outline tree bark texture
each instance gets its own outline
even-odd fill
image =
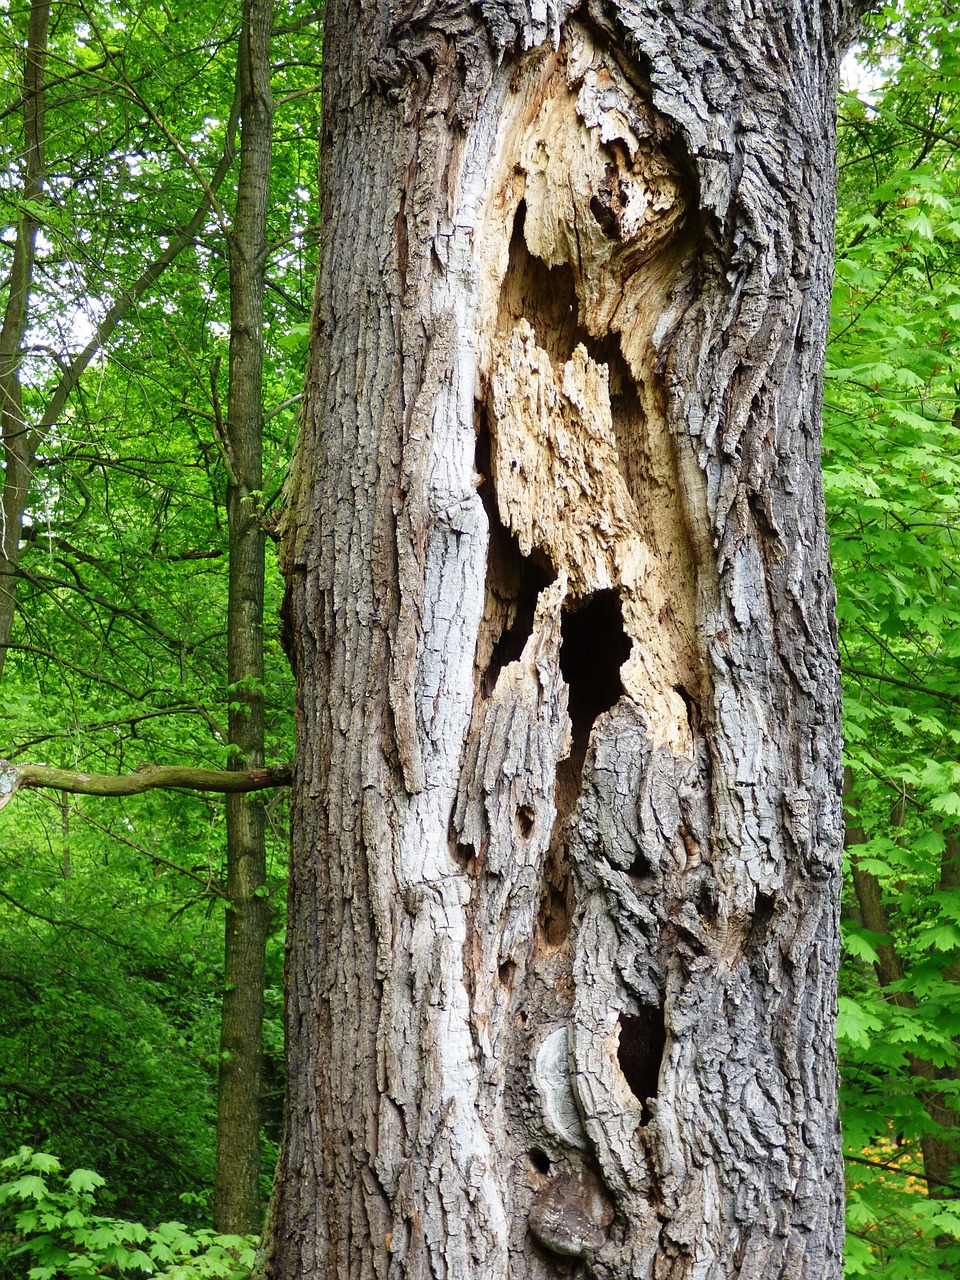
[[[235,217],[229,240],[231,320],[228,409],[224,446],[228,472],[227,509],[229,536],[228,627],[229,732],[234,770],[260,771],[264,763],[263,621],[265,536],[258,516],[262,502],[262,437],[263,301],[273,128],[270,51],[274,0],[245,0],[238,53],[237,82],[241,116],[240,166]],[[259,1232],[262,1219],[260,1188],[260,1111],[266,944],[270,927],[270,906],[266,896],[265,814],[259,798],[230,793],[226,801],[227,853],[224,989],[221,1021],[214,1215],[219,1232]]]
[[[291,486],[284,552],[299,713],[288,937],[288,1112],[266,1266],[272,1277],[519,1279],[561,1276],[717,1280],[840,1276],[842,1200],[833,1031],[841,841],[838,672],[819,474],[819,410],[832,255],[834,103],[838,61],[851,16],[840,0],[637,0],[629,5],[407,4],[388,12],[362,0],[336,0],[326,10],[322,206],[324,245],[303,424]]]

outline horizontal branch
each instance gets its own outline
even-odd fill
[[[960,695],[936,689],[929,686],[846,664],[842,664],[844,672],[863,678],[879,681],[945,701],[954,702],[960,701]]]
[[[905,1178],[913,1178],[926,1182],[929,1187],[939,1186],[945,1188],[953,1195],[960,1195],[960,1187],[956,1183],[948,1182],[936,1177],[929,1176],[917,1169],[904,1169],[895,1161],[885,1161],[861,1157],[845,1151],[844,1160],[848,1162],[890,1171],[896,1173]]]
[[[139,794],[154,789],[184,789],[221,793],[240,793],[287,785],[291,782],[292,770],[289,764],[242,771],[142,764],[132,773],[124,775],[110,775],[82,773],[39,764],[16,765],[9,761],[0,760],[0,809],[4,806],[21,787],[48,788],[68,793],[115,797]]]

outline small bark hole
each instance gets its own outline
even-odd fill
[[[762,942],[768,933],[770,924],[776,911],[776,898],[772,895],[759,891],[755,895],[753,915],[750,931],[750,943],[755,944]]]
[[[715,922],[718,908],[718,901],[715,883],[711,880],[701,884],[696,897],[696,906],[698,913],[706,923],[711,924]]]
[[[539,1149],[533,1149],[528,1153],[528,1157],[531,1167],[538,1173],[542,1175],[549,1174],[551,1167],[551,1161],[543,1151]]]
[[[602,188],[602,195],[598,194],[593,196],[590,201],[590,208],[594,218],[607,238],[615,240],[622,240],[622,233],[616,212],[612,206],[612,192],[606,188]]]
[[[604,590],[593,595],[579,608],[565,611],[561,621],[561,644],[559,658],[561,673],[569,688],[569,712],[572,724],[573,740],[572,758],[578,771],[582,768],[590,732],[597,717],[614,706],[624,693],[619,670],[630,654],[631,643],[624,630],[621,604],[615,590]]]
[[[528,839],[533,831],[535,823],[535,814],[533,809],[528,805],[521,805],[517,811],[517,826],[520,834],[523,839]]]
[[[632,878],[640,880],[645,879],[651,875],[653,870],[650,861],[643,853],[638,851],[628,870],[627,874]]]
[[[657,1096],[660,1070],[666,1042],[666,1034],[662,1007],[642,1006],[638,1015],[621,1015],[618,1054],[618,1063],[629,1087],[641,1104],[642,1123],[647,1124],[652,1116],[647,1100]]]
[[[473,845],[467,842],[455,841],[455,853],[458,860],[464,867],[472,863],[476,856],[476,851]]]
[[[511,986],[517,967],[516,963],[512,959],[507,959],[498,965],[498,978],[502,986]]]
[[[675,686],[675,692],[679,695],[685,706],[687,715],[688,724],[692,734],[696,733],[700,724],[700,713],[698,704],[694,698],[683,685],[679,684]]]
[[[754,911],[754,924],[762,926],[767,924],[771,920],[775,910],[776,902],[773,896],[759,891],[755,896]]]

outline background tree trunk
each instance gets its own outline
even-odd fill
[[[911,991],[902,989],[906,970],[895,940],[879,877],[863,866],[860,853],[868,841],[855,809],[851,808],[852,772],[845,769],[845,828],[844,843],[849,855],[849,864],[861,923],[877,937],[875,970],[879,986],[892,1004],[911,1009],[917,1007],[917,999]],[[953,1091],[949,1083],[943,1089],[938,1082],[956,1082],[960,1078],[954,1064],[941,1065],[909,1053],[907,1059],[913,1080],[928,1082],[918,1092],[924,1108],[939,1129],[923,1134],[920,1141],[924,1173],[930,1194],[944,1198],[956,1198],[957,1138],[960,1134],[960,1116],[951,1102]],[[940,868],[940,889],[946,893],[960,888],[960,841],[954,832],[946,835]],[[890,827],[895,829],[903,823],[903,800],[893,806]],[[953,982],[960,982],[960,965],[953,963],[945,968],[945,975]]]
[[[565,8],[400,6],[391,21],[361,0],[327,6],[322,169],[323,252],[304,420],[291,489],[285,552],[299,707],[288,950],[288,1112],[266,1268],[275,1277],[751,1277],[840,1276],[842,1203],[833,1030],[841,835],[838,674],[819,476],[820,373],[831,292],[834,95],[849,14],[841,0],[667,4]]]
[[[273,127],[270,50],[274,0],[245,0],[238,55],[238,94],[241,105],[241,141],[236,213],[229,240],[231,321],[228,409],[224,446],[228,472],[227,511],[229,528],[228,677],[230,688],[229,736],[233,751],[231,766],[241,771],[260,770],[264,763],[264,652],[263,648],[264,538],[259,516],[262,499],[262,436],[263,300]],[[260,1191],[260,1121],[266,945],[270,924],[266,869],[265,816],[261,799],[234,793],[227,796],[227,905],[225,931],[224,992],[221,1023],[214,1217],[217,1231],[238,1233],[259,1231],[262,1219]]]
[[[39,230],[38,207],[44,197],[45,157],[45,111],[44,88],[50,9],[49,0],[33,0],[30,13],[23,72],[23,203],[18,222],[6,302],[0,333],[0,437],[3,443],[3,482],[0,491],[0,677],[3,671],[15,613],[16,578],[22,522],[32,476],[34,434],[24,417],[20,371],[23,343],[28,328],[30,293],[33,281],[37,235]]]

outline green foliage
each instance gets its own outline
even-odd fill
[[[73,1280],[95,1280],[99,1277],[167,1277],[171,1280],[242,1280],[249,1275],[255,1258],[256,1237],[218,1235],[207,1229],[190,1229],[173,1220],[154,1227],[99,1214],[94,1209],[95,1194],[105,1184],[101,1175],[81,1167],[64,1176],[59,1159],[23,1146],[17,1154],[0,1162],[4,1180],[0,1184],[0,1276],[44,1280],[69,1277]]]
[[[40,431],[17,587],[18,612],[0,694],[0,757],[119,774],[145,761],[226,767],[229,703],[226,656],[227,476],[219,422],[225,414],[229,334],[229,232],[237,179],[234,91],[240,0],[202,0],[190,7],[105,1],[52,7],[46,95],[46,183],[39,201],[23,196],[22,74],[29,7],[0,4],[0,308],[5,301],[17,224],[28,213],[41,223],[21,377],[27,423]],[[0,874],[0,1146],[52,1149],[67,1165],[95,1165],[109,1179],[102,1195],[111,1211],[157,1219],[175,1212],[198,1222],[208,1216],[215,1130],[225,891],[224,802],[218,797],[155,793],[122,801],[23,793],[2,816]],[[276,110],[265,336],[265,474],[256,514],[269,530],[276,515],[301,390],[317,239],[313,219],[320,52],[317,6],[302,0],[277,0],[273,46]],[[276,929],[268,949],[263,1185],[269,1181],[277,1139],[282,1085],[281,982],[287,803],[280,791],[249,798],[266,808],[270,903]],[[267,622],[265,686],[268,761],[292,758],[292,685],[276,622]],[[94,348],[63,408],[53,414],[60,380],[88,344]],[[276,619],[282,588],[273,555],[267,558],[266,617]]]
[[[903,0],[872,16],[855,61],[864,87],[841,97],[837,272],[825,394],[824,480],[830,521],[845,689],[848,852],[839,1030],[845,1146],[848,1159],[848,1275],[880,1280],[956,1273],[960,1264],[960,1112],[960,821],[960,662],[960,348],[954,339],[960,314],[960,77],[960,19],[951,6]]]

